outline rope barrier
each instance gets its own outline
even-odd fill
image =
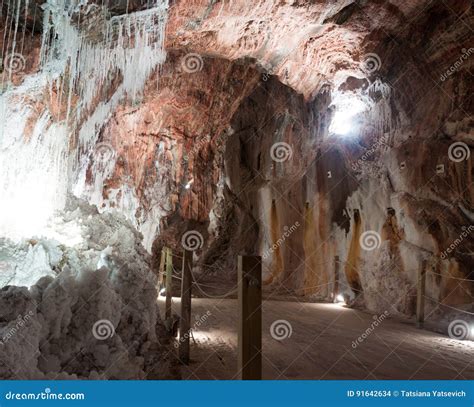
[[[208,298],[213,298],[218,299],[227,297],[237,292],[238,286],[234,287],[232,290],[225,294],[221,295],[212,295],[208,293],[205,292],[201,287],[201,286],[216,289],[220,287],[199,283],[197,282],[194,276],[194,274],[191,274],[192,276],[193,283],[201,293],[204,296]],[[182,279],[179,275],[179,273],[173,266],[173,273],[172,278],[182,281]]]
[[[201,283],[197,283],[201,286],[215,289],[219,289],[221,287],[205,284]]]
[[[213,298],[218,299],[225,298],[232,294],[233,294],[238,291],[238,286],[234,287],[232,290],[225,294],[221,295],[211,295],[202,290],[196,280],[193,273],[191,273],[192,279],[196,286],[203,296],[204,296],[208,298]]]
[[[212,295],[208,293],[206,293],[196,282],[195,285],[202,295],[207,298],[214,299],[222,299],[227,298],[231,295],[235,294],[238,290],[238,288],[234,288],[234,289],[224,294],[220,295]]]
[[[222,270],[222,267],[218,266],[217,266],[214,264],[200,263],[202,264],[198,264],[198,266],[204,268],[204,266],[211,268],[215,270]],[[178,258],[176,259],[182,260],[183,258],[184,257],[177,254],[173,254],[173,258]]]
[[[445,278],[453,279],[457,280],[464,281],[474,282],[474,279],[467,279],[451,276],[447,276],[440,273],[435,273],[437,272],[430,271],[431,274],[438,275],[442,277],[447,277]]]
[[[458,280],[461,281],[474,282],[474,279],[470,279],[462,278],[446,275],[439,273],[437,273],[433,271],[429,271],[429,273],[436,275],[438,275],[445,278]],[[348,264],[350,267],[359,272],[359,270],[354,266],[350,263],[346,261],[337,260],[338,263],[341,264]],[[326,261],[328,262],[321,263],[316,266],[332,263],[330,261]]]
[[[469,279],[451,276],[439,273],[432,271],[428,271],[432,274],[447,278],[461,281],[474,282],[474,279]],[[223,267],[217,266],[214,264],[208,264],[204,263],[198,266],[204,269],[204,265],[214,271],[221,271]],[[354,266],[354,265],[347,261],[340,260],[336,260],[339,264],[344,265],[348,265],[355,271],[359,272],[358,268]],[[320,263],[316,264],[315,267],[331,264],[334,261],[330,260],[331,261],[327,261]],[[173,257],[180,259],[184,258],[177,254],[173,254]]]
[[[457,308],[446,304],[444,304],[435,299],[425,295],[424,297],[441,306],[443,306],[457,311],[463,313],[471,315],[474,315],[474,313]],[[356,289],[348,284],[348,283],[339,281],[340,285],[349,287],[350,289],[354,291],[363,292],[363,290],[360,290]],[[330,282],[323,284],[309,287],[305,287],[305,289],[317,288],[325,286],[333,283],[334,282]],[[416,295],[405,294],[405,297],[410,297],[415,298],[418,296]]]
[[[237,291],[237,286],[230,291],[222,295],[212,295],[204,291],[201,287],[205,287],[214,289],[218,289],[219,287],[201,283],[198,283],[193,273],[192,275],[193,285],[195,285],[199,291],[204,297],[211,298],[225,298],[233,294]],[[442,306],[464,313],[471,315],[474,315],[473,313],[441,303],[439,301],[425,295],[425,298]],[[444,278],[469,282],[474,282],[474,279],[469,279],[456,277],[443,274],[432,271],[428,272],[432,274],[440,276]],[[201,264],[200,266],[205,273],[206,269],[203,267],[206,266],[208,272],[210,270],[214,271],[221,270],[223,269],[218,266],[207,264]],[[358,269],[348,261],[336,260],[337,264],[347,265],[359,273]],[[364,291],[359,289],[358,289],[345,282],[340,281],[339,284],[348,287],[353,291],[361,293]],[[320,288],[334,283],[332,281],[327,283],[303,288],[307,289]],[[181,281],[180,272],[173,267],[173,277]],[[314,266],[321,266],[331,264],[333,261],[325,261]],[[176,254],[172,256],[182,260],[183,257]],[[406,295],[410,297],[416,297],[416,295]]]
[[[442,306],[455,310],[459,312],[466,313],[464,314],[474,315],[474,313],[457,308],[446,304],[441,303],[437,300],[428,296],[425,295],[424,298],[426,298],[435,303]]]

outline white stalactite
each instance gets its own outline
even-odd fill
[[[41,51],[41,69],[38,73],[27,78],[20,87],[14,88],[4,71],[0,88],[0,183],[3,187],[0,218],[0,235],[15,238],[46,234],[47,224],[57,210],[62,209],[69,191],[81,196],[85,189],[85,172],[90,165],[96,166],[94,152],[101,130],[119,104],[127,99],[135,101],[140,98],[147,79],[165,60],[164,35],[167,18],[168,0],[156,0],[154,7],[141,12],[111,17],[105,7],[89,4],[87,0],[48,0],[43,7],[43,33]],[[24,130],[34,110],[27,106],[17,107],[18,99],[27,98],[44,106],[44,89],[48,89],[51,97],[59,93],[60,104],[67,107],[66,118],[59,119],[46,109],[40,113],[31,138],[24,137]],[[8,1],[9,14],[16,18],[7,17],[10,27],[8,44],[4,41],[3,48],[16,52],[23,49],[24,32],[20,32],[20,10],[25,0]],[[103,181],[113,172],[115,160],[102,168],[95,168]],[[92,23],[77,23],[78,16],[92,14],[98,18]],[[114,94],[105,101],[100,92],[108,92],[113,81],[116,88]],[[103,183],[97,182],[93,195],[101,194]],[[20,218],[25,220],[21,225],[16,219]]]

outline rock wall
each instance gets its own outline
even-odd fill
[[[472,147],[472,136],[469,131],[472,115],[458,111],[469,104],[469,96],[465,92],[471,79],[463,74],[454,79],[458,84],[447,83],[441,94],[454,86],[457,90],[456,98],[462,101],[458,106],[442,103],[439,93],[436,106],[439,110],[436,121],[426,113],[426,103],[420,104],[420,112],[405,114],[398,89],[392,86],[385,96],[367,91],[374,104],[366,114],[354,137],[341,138],[327,131],[334,117],[329,93],[321,93],[309,104],[291,90],[273,81],[264,84],[247,99],[233,119],[232,128],[239,137],[228,141],[226,168],[229,188],[245,202],[248,211],[258,224],[258,249],[250,252],[263,255],[266,280],[274,289],[308,295],[325,300],[333,300],[335,273],[338,269],[340,288],[350,303],[379,312],[386,310],[394,314],[412,315],[415,309],[418,272],[424,267],[427,272],[427,312],[448,313],[457,307],[472,309],[473,296],[472,273]],[[449,125],[450,131],[443,119],[457,115],[463,119]],[[245,234],[251,236],[252,228],[233,241],[247,241]],[[284,143],[281,157],[273,156],[279,144]],[[249,223],[246,217],[241,217],[240,224]],[[412,121],[418,119],[419,126],[413,126]],[[263,112],[254,106],[266,106]]]
[[[258,87],[241,105],[231,122],[233,136],[228,139],[226,150],[224,200],[220,205],[228,215],[220,229],[233,231],[226,247],[220,249],[225,256],[244,251],[263,254],[266,280],[275,289],[290,290],[326,299],[332,299],[334,276],[334,256],[339,256],[340,281],[348,300],[372,310],[411,315],[414,309],[417,274],[424,263],[427,272],[428,311],[453,312],[443,305],[472,309],[473,297],[472,273],[472,99],[469,94],[472,83],[472,53],[467,26],[455,21],[473,22],[472,7],[467,1],[448,4],[348,2],[331,7],[305,2],[283,2],[270,10],[268,2],[259,1],[249,9],[237,2],[206,7],[201,2],[202,16],[194,20],[176,3],[171,13],[171,28],[190,18],[181,31],[175,30],[167,37],[170,46],[237,61],[250,57],[261,74]],[[334,137],[330,129],[346,99],[354,110],[357,102],[365,104],[365,111],[353,117],[354,132],[347,138]],[[291,158],[279,162],[289,152],[283,148],[283,157],[271,160],[272,147],[283,142],[289,145]]]
[[[222,2],[195,0],[170,2],[165,43],[167,61],[150,75],[138,98],[126,98],[102,111],[103,102],[113,101],[123,78],[116,73],[98,86],[97,96],[80,122],[92,143],[86,148],[75,150],[85,171],[70,180],[71,189],[104,212],[120,210],[144,236],[144,245],[157,259],[163,244],[182,251],[182,237],[188,232],[197,232],[199,243],[195,261],[202,266],[210,264],[222,274],[235,276],[236,255],[246,251],[263,255],[266,282],[271,289],[333,300],[336,268],[342,292],[354,306],[409,315],[413,314],[415,285],[422,263],[428,271],[427,296],[448,306],[472,308],[472,283],[460,280],[472,278],[472,145],[473,102],[471,97],[473,56],[469,26],[474,20],[470,1],[440,2],[421,0],[405,2],[357,1],[331,2],[290,1]],[[42,103],[62,122],[65,109],[61,93],[53,87]],[[17,86],[35,70],[33,66],[9,78]],[[34,36],[29,49],[38,50],[40,37]],[[71,137],[71,149],[78,148],[77,130]],[[428,303],[433,311],[437,302]]]

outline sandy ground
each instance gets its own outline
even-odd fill
[[[411,321],[403,322],[386,319],[361,343],[354,348],[352,344],[374,321],[373,315],[334,304],[321,304],[274,301],[265,301],[263,307],[263,379],[270,379],[465,379],[474,379],[474,342],[453,340],[447,337],[427,331],[416,329]],[[205,321],[195,328],[191,342],[191,365],[181,367],[181,379],[238,379],[237,360],[237,300],[216,300],[193,298],[193,323],[207,314]],[[282,340],[275,340],[270,333],[271,324],[276,320],[286,320],[291,324],[292,336]],[[173,311],[179,313],[179,298],[173,298]],[[160,297],[160,309],[164,310],[164,300]]]

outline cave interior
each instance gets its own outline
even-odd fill
[[[342,1],[274,0],[3,0],[0,13],[0,379],[237,379],[240,259],[257,258],[261,275],[263,379],[474,379],[474,191],[473,6],[470,0],[346,0]],[[191,318],[186,333],[181,326],[186,261],[190,262]],[[177,350],[186,339],[190,343],[191,362],[183,363]],[[171,300],[171,316],[166,313],[167,298]]]

